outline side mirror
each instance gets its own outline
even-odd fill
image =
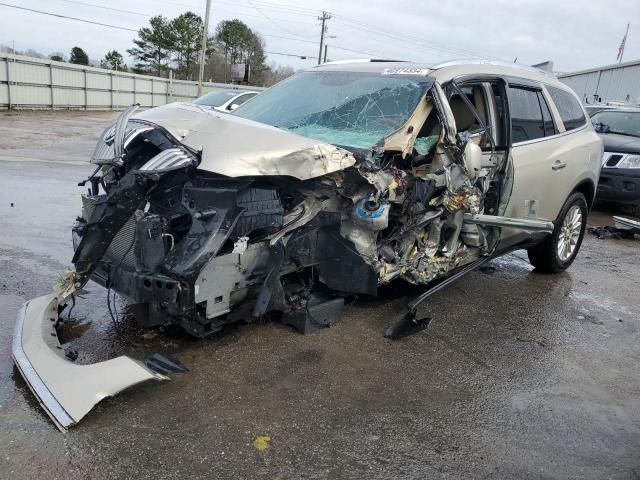
[[[464,164],[467,171],[469,175],[471,181],[475,181],[482,167],[482,149],[476,144],[472,141],[467,141],[464,151]]]
[[[233,111],[233,110],[237,109],[240,105],[235,103],[233,103],[229,106],[229,110]]]

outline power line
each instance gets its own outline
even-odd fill
[[[65,2],[88,6],[102,9],[107,10],[130,14],[135,15],[149,17],[153,16],[145,13],[137,12],[126,10],[99,5],[73,0],[59,0]]]
[[[483,58],[487,55],[483,53],[470,50],[453,47],[442,43],[426,40],[415,36],[409,35],[405,32],[389,32],[388,28],[382,29],[378,26],[342,15],[335,15],[336,19],[349,28],[357,28],[362,30],[406,43],[419,44],[431,50],[439,52],[444,52],[465,57],[476,58]],[[292,5],[277,4],[264,0],[245,0],[248,2],[256,4],[261,6],[265,9],[278,10],[289,12],[293,14],[307,15],[311,16],[313,11],[321,14],[320,10],[294,6]],[[242,5],[242,1],[234,0],[217,0],[220,2]]]
[[[453,47],[437,42],[427,40],[404,33],[393,32],[388,29],[381,30],[378,26],[340,15],[336,15],[335,20],[350,28],[356,28],[381,36],[387,37],[401,42],[421,45],[431,50],[440,51],[472,58],[483,58],[487,56],[482,53]]]
[[[314,60],[314,55],[302,55],[285,53],[268,51],[264,51],[264,53],[272,55],[278,55],[285,56],[294,57],[305,60]]]
[[[299,12],[300,15],[316,16],[322,12],[321,10],[284,4],[279,3],[275,3],[263,0],[245,0],[246,2],[251,3],[255,3],[262,7],[266,9],[279,10],[291,12]],[[224,0],[229,3],[242,4],[243,2],[236,0]]]
[[[267,15],[252,2],[252,0],[247,0],[248,3],[259,13],[271,23],[277,27],[278,28],[284,31],[289,34],[296,36],[301,36],[297,34],[288,30],[277,23],[270,17]]]
[[[419,38],[404,34],[402,36],[392,33],[387,30],[381,31],[375,25],[338,15],[337,21],[348,28],[362,30],[383,37],[389,38],[413,46],[397,46],[404,49],[409,49],[423,53],[423,51],[415,48],[416,44],[431,50],[450,53],[473,58],[482,58],[484,55],[447,47],[439,47],[437,42],[428,42]],[[21,10],[105,27],[134,32],[139,30],[130,28],[49,12],[0,2],[0,5]],[[141,12],[112,8],[75,0],[61,0],[63,1],[135,15],[150,17],[150,15]],[[298,38],[285,37],[266,33],[260,33],[265,36],[306,43],[315,44],[317,42]],[[332,45],[333,48],[350,52],[359,53],[374,57],[385,58],[385,55],[374,55],[367,52]],[[271,9],[274,4],[259,0],[246,0],[253,4],[261,5],[263,9]],[[295,7],[288,13],[296,15],[310,15],[298,12],[314,10]],[[218,0],[219,3],[235,4],[248,8],[245,4],[231,0]],[[184,4],[162,0],[155,0],[184,7]],[[253,5],[256,10],[268,19],[266,15]],[[288,6],[280,5],[274,5],[288,10]],[[249,14],[239,14],[244,15],[250,16]],[[281,27],[272,21],[276,26]],[[292,32],[287,32],[294,35]]]
[[[278,12],[312,17],[316,17],[317,13],[311,13],[319,10],[311,10],[303,8],[271,3],[258,0],[253,2],[262,8]],[[154,3],[158,2],[178,6],[185,8],[198,8],[198,5],[192,3],[188,4],[175,2],[170,0],[155,0]],[[215,3],[223,3],[246,8],[253,8],[245,2],[234,0],[219,0]]]
[[[299,39],[297,38],[287,37],[279,35],[260,32],[257,33],[261,36],[264,36],[283,39],[288,40],[317,45],[317,41]]]
[[[300,42],[312,44],[316,45],[317,43],[316,41],[306,40],[288,37],[272,34],[264,33],[260,32],[260,36],[264,36]],[[384,55],[372,54],[368,52],[340,47],[332,44],[331,47],[337,49],[351,52],[356,53],[364,54],[374,58],[388,58]]]
[[[0,6],[4,6],[21,10],[57,17],[59,18],[72,20],[101,26],[123,30],[127,31],[138,32],[138,30],[119,26],[107,24],[79,18],[48,12],[46,12],[34,9],[18,6],[4,3],[0,3]]]
[[[132,15],[143,16],[149,18],[155,16],[146,13],[103,6],[101,5],[73,0],[59,0],[65,2],[78,4],[93,7]],[[260,15],[253,15],[246,13],[217,8],[215,12],[224,12],[233,14],[233,16],[243,17],[264,18]],[[287,22],[300,23],[307,25],[316,25],[315,23],[298,21],[300,20],[287,19]],[[173,2],[163,2],[165,3],[169,3],[173,5],[184,5]],[[229,3],[218,0],[216,3]]]
[[[386,56],[382,56],[363,51],[345,48],[341,47],[331,44],[330,47],[332,48],[350,52],[363,54],[368,56],[372,58],[383,59],[389,58]]]

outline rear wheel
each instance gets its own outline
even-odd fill
[[[554,231],[545,239],[537,245],[528,250],[528,256],[531,264],[539,271],[551,273],[558,273],[569,267],[574,260],[580,248],[586,228],[588,209],[586,200],[583,194],[575,191],[566,201],[555,223]]]

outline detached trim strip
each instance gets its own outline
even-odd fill
[[[479,214],[475,215],[464,213],[464,221],[469,223],[489,226],[515,228],[535,232],[543,232],[552,233],[554,229],[554,225],[553,222],[534,219],[526,219],[507,217]]]
[[[31,363],[25,354],[22,343],[24,322],[29,302],[23,304],[19,312],[12,341],[12,355],[14,362],[31,390],[37,398],[41,405],[60,430],[64,432],[76,423],[68,414],[45,385],[34,369]]]

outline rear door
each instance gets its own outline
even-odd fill
[[[512,194],[505,212],[507,217],[549,220],[554,221],[559,210],[557,199],[559,190],[564,191],[568,182],[566,171],[560,164],[559,151],[562,141],[552,139],[558,132],[541,85],[527,80],[510,80],[507,88],[511,129],[513,172],[513,185]]]
[[[556,169],[553,176],[555,181],[559,182],[550,199],[556,206],[556,216],[569,195],[576,185],[587,179],[597,186],[599,172],[601,167],[602,151],[599,137],[592,128],[590,120],[585,114],[578,97],[572,92],[555,86],[545,85],[544,90],[558,126],[558,134],[551,140],[555,148],[554,152],[553,167]],[[588,198],[588,202],[593,200]]]

